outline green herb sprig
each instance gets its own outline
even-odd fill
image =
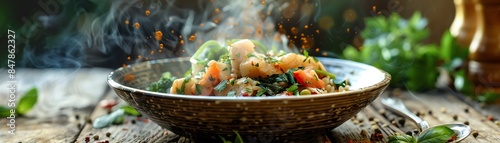
[[[423,134],[417,138],[414,137],[409,135],[404,134],[400,135],[396,135],[389,138],[389,143],[444,143],[451,139],[451,137],[456,134],[453,130],[446,126],[439,126],[431,129],[427,131]]]

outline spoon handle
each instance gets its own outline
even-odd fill
[[[422,131],[428,128],[430,128],[429,127],[428,123],[411,112],[409,111],[401,100],[396,98],[383,98],[382,97],[381,102],[386,108],[411,120],[420,128],[420,131]]]

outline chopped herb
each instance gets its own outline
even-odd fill
[[[270,64],[275,63],[279,63],[280,61],[274,57],[270,56],[266,56],[264,59],[265,62]]]
[[[250,53],[245,56],[248,58],[253,57],[257,57],[252,53]]]
[[[182,84],[181,85],[180,89],[178,88],[176,88],[177,95],[178,94],[184,94],[185,88],[185,84],[189,82],[191,78],[189,74],[187,77],[186,76]]]
[[[233,85],[234,85],[234,84],[236,80],[234,78],[230,80],[230,84]]]
[[[214,90],[218,91],[219,92],[220,92],[225,89],[227,84],[227,80],[225,80],[221,81],[215,88],[214,86]]]
[[[315,62],[319,62],[319,61],[316,57],[312,57]]]
[[[338,87],[342,87],[340,86],[345,87],[347,85],[346,82],[346,80],[342,80],[344,81],[336,82],[334,81],[335,86]]]
[[[167,72],[163,73],[161,78],[157,81],[150,84],[150,86],[145,89],[149,91],[158,92],[167,93],[168,89],[172,86],[172,84],[175,79],[175,77],[172,77],[170,73],[171,72]]]
[[[163,77],[170,78],[171,78],[171,76],[170,72],[165,72],[164,74],[163,72]],[[191,75],[192,69],[190,68],[189,70],[184,73],[184,77],[189,76],[187,75]]]
[[[258,67],[259,67],[259,63],[257,63],[253,66]]]
[[[307,51],[305,50],[304,49],[303,53],[306,58],[302,61],[305,62],[309,57],[309,55]]]
[[[197,95],[200,95],[202,92],[201,93],[202,87],[200,84],[195,84],[196,92]]]
[[[246,78],[243,80],[243,84],[249,83],[248,82],[248,78]]]
[[[298,84],[296,83],[294,84],[288,88],[286,88],[286,91],[291,92],[299,91],[298,90]]]
[[[236,92],[233,90],[232,90],[228,92],[227,95],[228,96],[236,96]]]
[[[248,88],[245,88],[245,91],[250,94],[253,93],[252,89]]]
[[[320,70],[313,70],[318,74],[320,74],[325,76],[329,76],[331,79],[335,79],[336,77],[336,75],[332,73],[326,71]]]
[[[260,96],[266,92],[267,90],[268,89],[264,87],[263,89],[261,86],[261,90],[258,91],[256,95],[256,96]]]

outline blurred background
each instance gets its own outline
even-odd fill
[[[457,90],[469,94],[487,94],[489,102],[499,97],[495,88],[500,87],[498,74],[491,74],[500,69],[493,58],[484,60],[472,59],[480,62],[494,63],[486,73],[476,63],[469,72],[469,49],[475,29],[482,26],[469,26],[468,40],[462,40],[456,30],[450,32],[454,25],[455,29],[478,23],[473,16],[466,13],[475,13],[473,0],[447,0],[443,1],[421,0],[255,0],[248,1],[244,0],[153,0],[109,1],[87,0],[74,1],[68,0],[46,0],[34,1],[21,0],[17,1],[2,1],[0,14],[1,26],[4,31],[12,30],[16,31],[16,68],[22,67],[39,69],[52,68],[80,68],[99,67],[114,69],[135,63],[165,58],[191,56],[200,45],[209,40],[215,40],[226,45],[228,40],[246,38],[258,40],[270,48],[275,47],[301,52],[305,50],[311,55],[316,56],[342,58],[366,63],[388,71],[393,77],[390,88],[400,88],[415,91],[425,91],[438,88]],[[0,52],[0,66],[7,67],[7,52]],[[494,6],[491,15],[499,15]],[[482,89],[473,89],[473,84],[480,85]],[[499,5],[490,1],[483,1],[489,5]],[[494,45],[495,40],[490,40],[490,45]],[[3,39],[7,39],[7,35],[2,34]],[[489,53],[499,54],[498,50]]]
[[[91,0],[74,1],[66,0],[42,0],[37,2],[24,0],[18,1],[3,1],[0,7],[1,11],[0,18],[2,29],[12,29],[16,31],[17,53],[17,60],[21,61],[18,67],[46,68],[53,67],[100,67],[117,68],[130,61],[126,58],[137,59],[137,50],[129,50],[141,47],[152,46],[154,41],[141,40],[153,35],[156,30],[162,30],[164,46],[169,48],[171,53],[181,49],[180,40],[181,30],[187,23],[180,21],[175,24],[166,25],[169,17],[177,16],[179,19],[188,18],[191,10],[197,18],[192,23],[200,23],[213,19],[216,7],[222,9],[224,3],[217,0],[153,1],[136,1],[128,2],[108,1],[104,2]],[[398,13],[403,17],[409,18],[415,11],[420,11],[429,21],[428,25],[430,33],[424,42],[435,43],[439,42],[444,31],[448,30],[453,20],[455,13],[454,1],[410,0],[355,0],[351,1],[335,0],[279,0],[266,3],[260,9],[265,15],[268,7],[273,7],[272,14],[267,16],[271,18],[275,30],[287,35],[292,35],[290,39],[297,48],[302,48],[301,34],[314,35],[314,41],[305,44],[310,51],[320,48],[319,52],[309,52],[314,55],[323,56],[326,51],[327,56],[340,57],[343,49],[349,45],[360,47],[363,41],[359,34],[364,28],[364,18],[368,17]],[[89,32],[93,30],[98,30],[93,23],[103,27],[113,27],[103,32],[104,39]],[[141,35],[131,30],[134,20],[140,22]],[[146,16],[145,11],[156,8],[160,10],[149,10],[157,13]],[[171,54],[155,57],[160,58],[179,56]],[[5,60],[6,52],[1,52],[1,60]],[[125,25],[126,19],[130,20],[130,24]],[[1,62],[2,67],[6,66],[6,62]],[[285,31],[280,31],[280,23]],[[111,36],[123,36],[121,39]],[[127,36],[135,40],[126,39]],[[281,12],[277,9],[286,9]],[[118,42],[112,40],[124,40]],[[306,29],[304,25],[309,25]]]

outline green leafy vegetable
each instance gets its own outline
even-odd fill
[[[161,78],[158,81],[151,83],[149,87],[147,87],[148,92],[149,91],[158,92],[167,93],[168,89],[172,86],[172,84],[175,79],[175,77],[172,77],[171,73],[170,72],[166,72],[164,73],[163,73]]]
[[[30,111],[36,103],[37,101],[38,96],[38,92],[36,88],[32,88],[22,97],[21,98],[16,108],[16,113],[23,115]]]
[[[287,88],[286,87],[286,91],[290,92],[294,92],[298,90],[298,84],[296,83],[291,86]]]
[[[236,92],[233,90],[232,90],[228,92],[227,95],[228,97],[232,97],[236,96]]]
[[[196,92],[197,95],[200,95],[202,92],[201,93],[202,87],[200,84],[195,84]]]
[[[219,92],[223,91],[226,87],[227,86],[227,82],[229,81],[225,80],[222,80],[218,85],[214,87],[214,91],[215,90]]]
[[[402,134],[404,135],[399,135],[393,136],[389,138],[389,143],[417,143],[417,140],[412,136],[408,136],[410,135]]]
[[[183,83],[182,83],[180,88],[176,88],[176,93],[179,94],[184,94],[185,88],[185,84],[189,82],[191,78],[191,77],[189,74],[186,78],[185,76],[184,82],[183,80]]]
[[[256,96],[260,96],[266,92],[267,90],[268,89],[264,87],[260,87],[262,88],[257,92]]]
[[[135,109],[129,105],[125,105],[125,106],[120,107],[120,109],[123,109],[125,113],[126,114],[134,116],[138,116],[142,114],[140,113]]]
[[[319,74],[330,77],[331,79],[335,79],[336,77],[336,75],[332,73],[325,71],[321,70],[317,70],[315,69],[314,71]]]

